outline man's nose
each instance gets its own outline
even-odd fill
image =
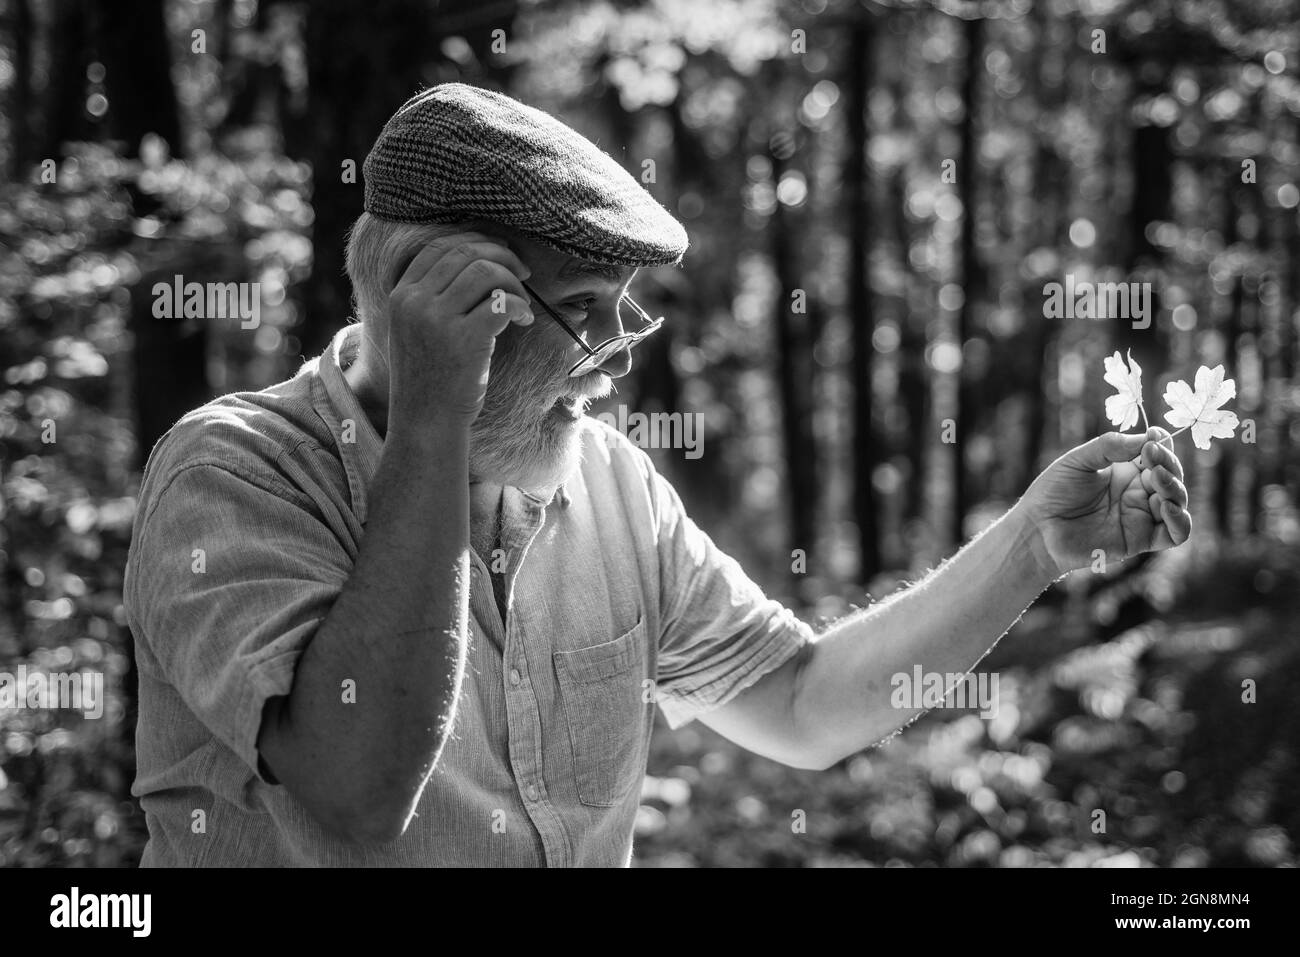
[[[625,375],[630,371],[631,363],[630,349],[623,348],[616,351],[602,362],[597,368],[614,379]],[[606,320],[596,331],[600,333],[600,337],[596,342],[604,342],[612,338],[622,335],[624,331],[619,308],[616,306],[602,317]]]
[[[598,366],[599,370],[612,378],[618,378],[624,376],[630,371],[631,363],[631,354],[629,349],[625,347],[618,350]]]
[[[590,334],[596,337],[592,342],[603,342],[623,334],[624,328],[619,308],[616,304],[613,308],[602,309],[599,314],[599,321],[594,323]]]

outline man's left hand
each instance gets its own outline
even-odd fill
[[[1169,440],[1169,432],[1153,427],[1144,434],[1106,433],[1064,454],[1035,479],[1019,504],[1030,519],[1050,572],[1058,576],[1093,563],[1100,548],[1106,563],[1123,560],[1144,552],[1166,549],[1182,544],[1191,534],[1191,520],[1181,462],[1169,446],[1158,443]]]

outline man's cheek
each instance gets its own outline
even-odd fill
[[[580,353],[579,348],[570,336],[563,331],[558,324],[541,310],[536,310],[534,324],[518,329],[518,341],[523,347],[540,356],[545,356],[549,364],[562,366],[566,370],[577,361],[577,355],[566,363],[564,359],[572,353]]]
[[[552,368],[563,347],[555,342],[551,334],[553,330],[544,327],[543,323],[548,322],[539,313],[533,324],[523,327],[513,324],[498,336],[493,361],[494,365],[503,362],[513,366],[535,366],[539,369]]]

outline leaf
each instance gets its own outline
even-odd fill
[[[1220,406],[1236,396],[1235,380],[1224,378],[1224,367],[1219,365],[1211,369],[1202,365],[1196,373],[1194,392],[1183,379],[1168,384],[1164,397],[1171,410],[1165,414],[1166,421],[1177,428],[1191,427],[1193,441],[1197,448],[1209,450],[1212,438],[1231,438],[1239,422],[1235,412],[1220,410]]]
[[[1117,389],[1117,394],[1106,399],[1105,407],[1108,420],[1122,431],[1126,431],[1136,424],[1143,406],[1141,377],[1142,373],[1140,365],[1128,355],[1128,370],[1118,350],[1112,356],[1104,359],[1105,381]]]

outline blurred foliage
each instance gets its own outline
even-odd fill
[[[128,161],[102,144],[72,144],[51,185],[32,181],[5,186],[0,201],[0,347],[4,368],[0,405],[0,565],[4,570],[0,657],[5,671],[100,671],[110,692],[105,716],[91,721],[69,712],[22,710],[0,714],[0,862],[21,865],[133,862],[142,848],[142,820],[128,793],[134,772],[130,732],[135,717],[124,712],[123,684],[129,680],[130,649],[120,594],[139,478],[131,362],[133,339],[128,315],[132,299],[151,303],[146,275],[184,274],[204,244],[234,250],[264,289],[263,323],[250,345],[234,319],[213,345],[222,379],[244,385],[281,378],[288,369],[285,329],[292,323],[292,310],[283,307],[285,288],[311,265],[304,170],[262,148],[247,155],[175,162],[158,142],[146,144],[142,161]],[[133,193],[148,200],[153,215],[132,217]]]
[[[1064,634],[1061,610],[1032,609],[986,662],[1000,677],[998,714],[987,722],[973,712],[933,712],[899,735],[825,773],[795,771],[750,754],[698,724],[655,739],[633,857],[639,866],[1085,866],[1150,867],[1296,866],[1297,854],[1300,719],[1289,704],[1300,683],[1300,554],[1293,546],[1257,545],[1233,548],[1198,573],[1173,552],[1146,567],[1123,590],[1174,603],[1168,616],[1125,631],[1104,645],[1087,644],[1087,627]],[[1106,603],[1084,598],[1079,617],[1109,620]],[[1258,680],[1259,703],[1243,706],[1241,680]],[[1198,598],[1226,589],[1234,594],[1226,601]]]
[[[360,185],[341,178],[412,83],[456,79],[500,87],[559,114],[608,149],[687,225],[692,244],[685,268],[645,271],[637,299],[671,321],[644,346],[617,399],[633,407],[702,413],[707,456],[652,451],[702,525],[777,597],[821,624],[915,579],[1011,502],[1055,453],[1103,429],[1101,357],[1124,347],[1141,357],[1152,396],[1199,364],[1224,362],[1239,383],[1238,412],[1257,423],[1258,442],[1184,453],[1198,526],[1192,545],[1105,575],[1077,574],[1048,592],[994,653],[1004,707],[996,720],[938,711],[878,748],[818,775],[750,756],[700,725],[656,736],[636,837],[639,865],[1295,865],[1300,728],[1286,705],[1299,689],[1300,488],[1300,188],[1300,7],[1292,0],[1252,3],[1097,0],[887,2],[758,0],[533,3],[149,0],[86,6],[86,0],[0,0],[0,162],[14,172],[0,198],[0,667],[103,671],[110,705],[98,722],[50,711],[0,714],[0,865],[134,864],[145,835],[133,801],[133,674],[119,591],[141,463],[162,428],[201,397],[274,383],[341,322],[341,232],[360,209]],[[1159,302],[1149,332],[1092,319],[1041,321],[1042,285],[1069,272],[1081,279],[1152,282]],[[176,275],[262,283],[261,326],[150,319],[151,285]],[[122,85],[133,58],[169,58],[171,85]],[[129,17],[156,16],[163,50],[120,43]],[[152,112],[180,131],[171,144],[139,126]],[[940,422],[962,416],[960,445],[940,442]],[[855,166],[853,110],[865,117],[861,168]],[[790,548],[807,550],[808,575],[790,575]],[[1242,679],[1258,681],[1259,703],[1241,704]],[[855,264],[852,235],[866,235],[865,261]],[[193,53],[192,30],[207,31],[208,51]],[[1254,182],[1242,181],[1243,157],[1258,163]]]

